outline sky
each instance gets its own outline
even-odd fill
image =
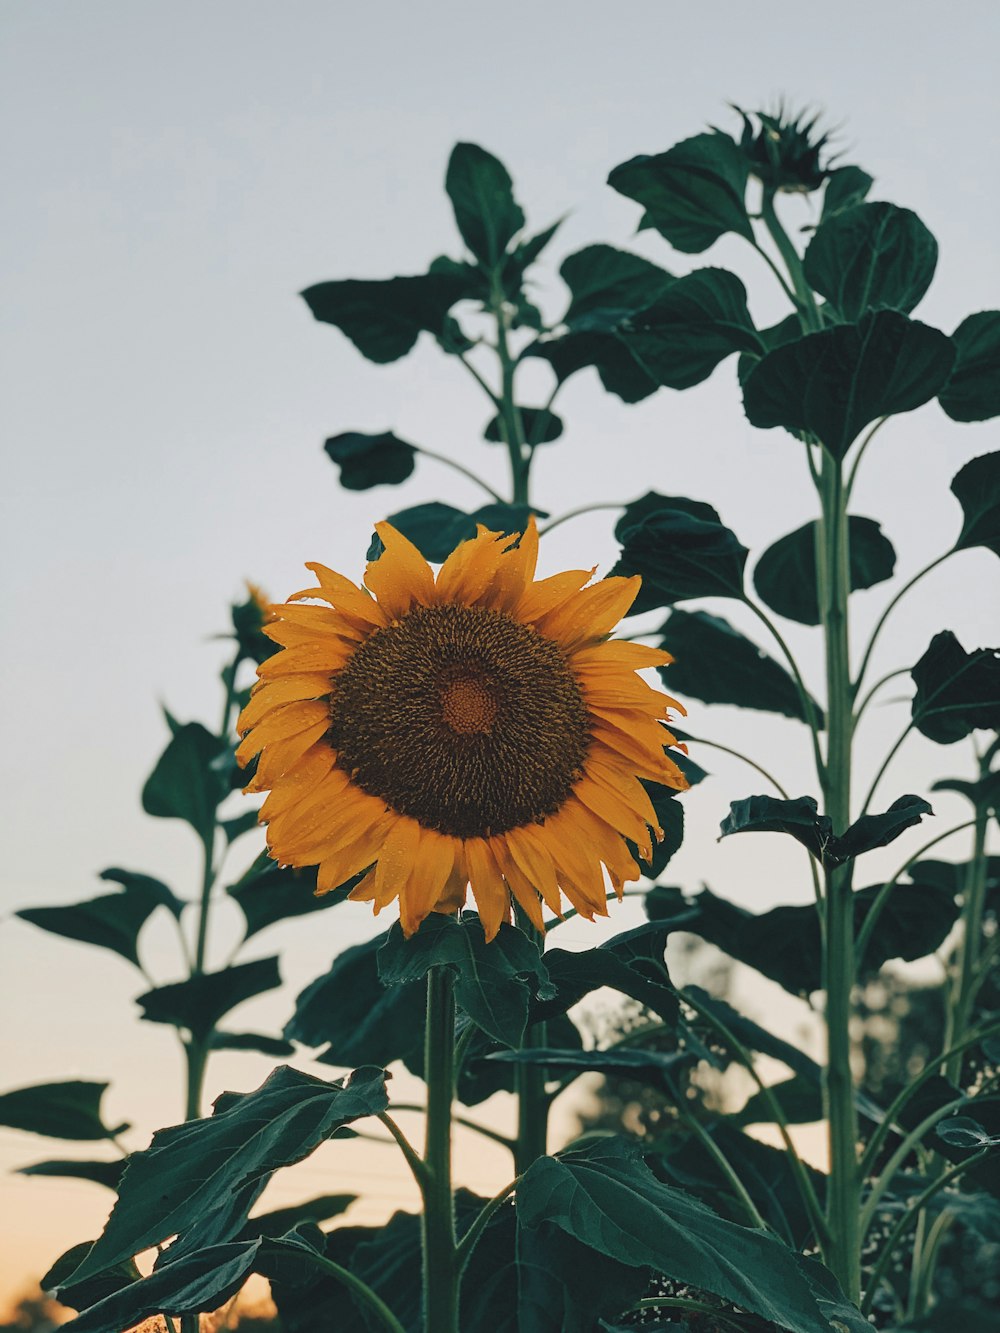
[[[345,493],[320,446],[329,434],[390,429],[507,486],[503,453],[479,438],[489,413],[472,382],[425,337],[410,357],[387,368],[368,364],[337,330],[314,323],[297,292],[320,279],[408,274],[461,249],[441,182],[455,141],[479,142],[506,162],[533,231],[563,217],[537,297],[550,317],[565,308],[558,262],[594,241],[632,249],[679,273],[710,262],[739,271],[760,325],[785,313],[762,263],[731,237],[703,256],[676,256],[656,234],[635,235],[639,210],[604,184],[610,168],[639,152],[659,152],[710,124],[739,129],[728,103],[768,109],[779,99],[821,110],[845,156],[877,177],[873,196],[914,208],[941,244],[937,277],[917,316],[950,332],[966,313],[1000,305],[995,223],[1000,207],[994,138],[1000,11],[977,0],[759,4],[509,0],[503,7],[435,0],[423,5],[171,0],[8,0],[0,9],[3,212],[3,655],[5,848],[0,927],[3,1087],[74,1077],[109,1079],[108,1115],[135,1122],[134,1146],[180,1115],[179,1060],[171,1032],[138,1022],[132,999],[145,985],[124,961],[42,933],[7,915],[21,907],[78,901],[96,894],[106,865],[146,871],[193,895],[198,874],[196,840],[181,824],[144,817],[137,794],[167,738],[161,708],[215,725],[228,605],[251,578],[279,599],[302,585],[306,559],[360,576],[373,520],[432,498],[473,509],[476,486],[427,459],[403,488]],[[698,388],[625,407],[584,371],[560,395],[567,438],[539,454],[532,500],[555,515],[588,502],[631,500],[650,488],[710,501],[753,552],[813,517],[814,496],[790,439],[746,425],[730,361]],[[1000,444],[996,425],[954,426],[934,403],[885,429],[859,477],[855,511],[881,519],[898,552],[897,581],[855,599],[858,642],[895,586],[955,539],[961,517],[947,484],[963,462]],[[735,761],[701,752],[714,778],[686,797],[689,835],[667,878],[694,891],[701,883],[753,910],[806,899],[800,857],[777,839],[715,841],[728,801],[760,789],[758,779]],[[15,1224],[0,1253],[0,1300],[103,1224],[109,1197],[92,1184],[1,1175],[2,1215]],[[996,641],[999,582],[994,558],[978,550],[942,565],[894,616],[874,669],[913,664],[937,629],[952,628],[967,648]],[[239,1026],[280,1030],[296,994],[344,947],[376,931],[364,908],[343,908],[273,929],[246,956],[281,951],[286,985],[239,1010]],[[412,1200],[391,1150],[330,1145],[322,1163],[274,1186],[274,1204],[334,1189],[367,1190],[361,1221]],[[749,752],[797,792],[811,791],[805,729],[793,722],[692,705],[690,731]],[[542,570],[614,562],[613,514],[601,512],[564,524],[543,543]],[[886,799],[968,768],[970,757],[912,739],[886,780]],[[263,1056],[225,1055],[212,1064],[207,1094],[258,1085],[270,1065]],[[0,1172],[76,1148],[0,1130]],[[900,709],[884,708],[864,734],[860,767],[868,777],[902,725]],[[160,982],[178,978],[179,958],[164,923],[151,924],[142,953]],[[503,1183],[504,1161],[463,1149],[467,1180],[488,1193]],[[223,904],[214,923],[209,958],[221,966],[237,934],[237,912]],[[792,625],[788,639],[819,689],[817,633]],[[936,801],[935,833],[965,817],[948,795]],[[769,1011],[779,1001],[768,987],[747,987],[748,1003]],[[597,936],[571,922],[559,943],[583,948]],[[637,924],[641,910],[625,903],[608,929]],[[790,202],[790,226],[816,220],[805,201]],[[249,837],[233,853],[234,874],[254,855]],[[528,394],[544,392],[544,368],[534,367]],[[804,1015],[778,1005],[791,1034]],[[730,606],[705,604],[751,632]],[[872,857],[873,878],[900,863]]]

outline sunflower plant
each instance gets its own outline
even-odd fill
[[[487,398],[486,440],[506,448],[511,482],[472,513],[439,502],[401,509],[376,523],[361,579],[311,562],[312,586],[258,612],[256,684],[240,699],[238,759],[268,845],[242,885],[261,922],[358,901],[394,915],[388,930],[341,953],[300,995],[284,1035],[352,1074],[329,1082],[282,1065],[254,1092],[221,1096],[206,1119],[189,1096],[188,1118],[130,1157],[104,1234],[66,1258],[54,1281],[82,1333],[113,1333],[155,1312],[179,1319],[186,1333],[257,1273],[268,1277],[286,1333],[327,1329],[594,1333],[631,1327],[794,1331],[945,1328],[936,1268],[956,1236],[995,1238],[1000,1221],[1000,989],[997,982],[998,866],[987,847],[999,800],[1000,650],[966,647],[942,628],[918,661],[871,681],[872,655],[895,605],[940,561],[975,547],[1000,553],[1000,452],[972,459],[951,483],[962,519],[956,541],[895,592],[860,651],[852,639],[852,594],[891,578],[896,556],[879,523],[849,509],[857,472],[888,421],[935,401],[956,424],[1000,416],[1000,311],[973,313],[949,335],[911,317],[935,273],[937,242],[912,211],[868,198],[874,180],[857,166],[832,163],[811,119],[742,113],[740,137],[714,130],[614,167],[608,183],[641,207],[643,224],[688,256],[733,233],[766,263],[789,307],[779,324],[757,327],[739,276],[710,266],[680,276],[612,245],[590,245],[561,263],[570,303],[554,322],[533,303],[531,272],[557,228],[530,233],[506,168],[482,147],[458,144],[444,181],[466,252],[409,277],[321,282],[302,294],[316,318],[339,328],[370,361],[395,362],[427,332]],[[814,486],[817,516],[758,555],[748,584],[748,550],[709,502],[652,491],[619,509],[619,560],[604,579],[587,568],[536,578],[539,540],[550,527],[531,494],[533,457],[564,433],[554,402],[567,379],[589,367],[624,404],[698,384],[733,356],[750,424],[783,431]],[[803,724],[815,766],[815,791],[796,797],[750,756],[742,756],[770,789],[732,802],[721,833],[790,836],[804,849],[801,901],[754,916],[706,890],[693,896],[657,882],[683,837],[683,791],[707,776],[696,758],[727,745],[677,728],[683,706],[653,683],[653,672],[708,720],[716,702],[782,715]],[[272,1175],[373,1116],[398,1147],[424,1205],[377,1228],[319,1227],[329,1211],[250,1215]],[[867,1094],[852,1062],[858,986],[888,962],[941,956],[943,1043],[885,1105]],[[816,996],[827,1043],[821,1063],[699,987],[674,985],[664,957],[671,935],[697,934],[798,996]],[[671,1110],[669,1134],[586,1136],[557,1149],[547,1129],[550,1103],[584,1071],[648,1081]],[[501,1088],[516,1094],[517,1125],[508,1146],[512,1176],[491,1200],[453,1187],[450,1140],[455,1119]],[[920,844],[917,828],[933,810],[924,792],[878,798],[900,746],[914,730],[938,745],[972,749],[973,773],[935,783],[969,802],[969,817]],[[346,488],[402,484],[428,450],[395,436],[347,431],[325,442]],[[858,795],[858,740],[872,700],[902,676],[913,682],[909,718],[867,791]],[[648,921],[580,953],[558,948],[561,921],[612,915],[626,884],[641,882]],[[619,1041],[585,1050],[576,1005],[606,986],[631,1000],[642,1016]],[[418,1146],[399,1127],[386,1066],[397,1060],[425,1079],[424,1137]],[[721,1116],[699,1099],[699,1070],[736,1067],[753,1082],[746,1106]],[[170,773],[177,815],[227,767],[216,745]],[[824,680],[813,692],[780,623],[814,626],[823,644]],[[904,837],[907,852],[891,879],[859,888],[859,858]],[[769,637],[774,655],[701,604],[724,598],[746,607]],[[811,1168],[797,1150],[794,1125],[820,1119],[827,1125],[828,1170]],[[530,359],[551,367],[552,389],[541,405],[521,401],[519,374]],[[220,1018],[201,993],[179,1026],[191,1052]],[[956,834],[972,839],[964,861],[931,860],[926,853]],[[614,634],[621,618],[663,611],[657,631]],[[810,207],[806,245],[794,241],[789,216]],[[764,1120],[782,1144],[770,1149],[744,1131]],[[786,1081],[765,1082],[759,1056],[787,1065]],[[158,1246],[153,1272],[138,1277],[134,1257]],[[228,679],[225,732],[236,704],[236,663]],[[214,845],[218,801],[203,834]]]

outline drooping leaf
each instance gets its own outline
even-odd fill
[[[568,1153],[559,1159],[541,1158],[530,1167],[518,1189],[518,1225],[529,1233],[546,1225],[557,1227],[597,1253],[630,1266],[649,1269],[721,1297],[797,1333],[830,1333],[828,1324],[799,1265],[799,1257],[767,1233],[740,1227],[722,1218],[680,1190],[658,1181],[639,1157],[636,1146],[614,1138],[587,1150]]]
[[[113,867],[103,870],[98,877],[102,880],[118,884],[134,896],[145,896],[152,902],[165,906],[178,921],[186,904],[162,881],[142,873]]]
[[[703,268],[674,281],[654,303],[623,320],[618,330],[628,348],[657,384],[680,390],[704,381],[722,360],[736,352],[761,353],[765,350],[747,310],[745,288],[736,276],[724,269]]]
[[[962,505],[964,520],[962,530],[955,544],[954,550],[970,549],[982,546],[1000,555],[1000,451],[972,459],[952,478],[951,489]]]
[[[480,920],[474,913],[465,912],[460,920],[438,913],[430,914],[413,937],[407,941],[398,925],[392,927],[378,954],[379,977],[387,987],[421,981],[433,965],[448,965],[456,974],[455,994],[458,1005],[486,1034],[507,1045],[519,1046],[525,1032],[531,991],[550,993],[544,961],[536,946],[518,928],[502,922],[498,936],[487,944]]]
[[[743,597],[743,573],[748,551],[729,528],[703,512],[711,508],[682,498],[656,497],[662,503],[641,511],[637,503],[615,529],[623,547],[611,575],[642,575],[644,584],[629,613],[631,614],[701,596]]]
[[[607,182],[620,193],[640,203],[645,209],[643,224],[656,228],[676,249],[686,253],[699,253],[710,247],[721,235],[732,231],[752,242],[753,233],[744,202],[749,167],[738,146],[729,136],[716,132],[696,135],[655,156],[640,155],[613,169]]]
[[[954,345],[943,333],[893,310],[880,310],[864,315],[857,324],[845,324],[803,337],[767,353],[749,375],[744,388],[744,408],[750,423],[763,429],[781,426],[793,432],[812,432],[835,458],[843,458],[864,427],[881,417],[914,410],[934,397],[947,381],[954,359]]]
[[[985,1147],[1000,1146],[1000,1135],[992,1135],[972,1117],[962,1116],[951,1116],[939,1122],[936,1128],[937,1135],[950,1146],[978,1150]]]
[[[458,230],[472,253],[486,269],[496,266],[516,233],[525,225],[524,213],[514,200],[511,176],[499,160],[476,144],[459,142],[451,152],[444,185],[452,203]]]
[[[591,366],[595,368],[605,389],[627,403],[639,402],[655,392],[658,386],[614,331],[619,317],[610,318],[602,312],[581,316],[568,331],[557,336],[537,340],[525,349],[521,356],[548,360],[558,381],[562,383],[579,370]]]
[[[811,286],[829,301],[845,321],[856,321],[868,310],[890,308],[909,314],[924,296],[934,275],[938,252],[937,241],[915,213],[888,203],[859,203],[822,222],[807,248],[803,259],[805,275]]]
[[[861,203],[866,197],[874,182],[872,177],[854,164],[833,169],[829,174],[824,193],[821,221],[825,222],[836,215]]]
[[[286,1058],[295,1054],[295,1048],[290,1042],[264,1034],[249,1032],[236,1033],[232,1032],[216,1031],[211,1034],[211,1049],[216,1050],[247,1051],[265,1054],[275,1058]]]
[[[952,335],[957,352],[954,368],[939,397],[942,408],[953,420],[961,422],[982,421],[1000,415],[1000,311],[985,311],[970,315],[960,323]]]
[[[183,819],[193,828],[204,843],[212,837],[216,808],[229,792],[229,785],[214,762],[229,748],[227,741],[211,733],[199,723],[195,722],[178,727],[141,792],[143,809],[150,815]]]
[[[659,1083],[676,1077],[683,1067],[695,1058],[690,1051],[684,1050],[668,1053],[622,1047],[605,1050],[563,1050],[552,1048],[531,1047],[520,1050],[506,1050],[493,1053],[488,1059],[516,1064],[540,1065],[551,1071],[565,1070],[577,1072],[593,1071],[608,1075],[623,1075],[627,1077],[645,1077],[649,1082]]]
[[[54,907],[26,908],[14,914],[20,918],[56,935],[110,950],[138,967],[139,961],[137,947],[139,934],[158,903],[140,890],[133,891],[126,887],[122,892],[104,895],[76,904]]]
[[[324,1082],[283,1065],[273,1072],[259,1089],[230,1101],[226,1110],[207,1119],[157,1131],[148,1150],[131,1155],[116,1204],[102,1235],[72,1277],[74,1281],[99,1272],[148,1247],[182,1233],[225,1205],[231,1196],[270,1177],[275,1170],[303,1159],[342,1125],[386,1109],[385,1071],[368,1067],[357,1070],[347,1081]]]
[[[835,838],[827,851],[827,857],[843,863],[868,851],[888,845],[908,829],[921,822],[924,815],[933,815],[932,807],[926,800],[914,795],[905,795],[895,800],[885,813],[864,815],[856,821],[841,835]]]
[[[240,879],[226,887],[226,893],[237,902],[246,920],[245,940],[276,922],[324,910],[343,901],[360,877],[354,877],[332,893],[315,896],[316,868],[279,867],[264,850],[255,860]]]
[[[538,408],[520,407],[520,413],[524,434],[529,444],[536,445],[553,442],[563,434],[563,423],[560,417],[546,409]],[[490,419],[484,431],[485,440],[492,443],[503,443],[502,417],[498,414]]]
[[[281,982],[277,955],[225,968],[220,971],[195,975],[184,981],[157,987],[136,998],[144,1020],[187,1028],[197,1039],[204,1039],[220,1019],[238,1005],[248,999],[279,986]]]
[[[977,728],[1000,729],[1000,649],[979,648],[966,653],[956,636],[950,631],[942,631],[933,638],[928,648],[911,672],[916,688],[912,704],[913,725],[924,735],[941,744],[950,744],[963,739]]]
[[[816,798],[806,796],[789,800],[783,800],[768,796],[751,796],[731,803],[730,813],[721,823],[721,837],[747,832],[778,832],[787,833],[804,846],[818,860],[822,860],[833,838],[832,822],[828,816],[819,814]]]
[[[30,1176],[43,1176],[87,1180],[102,1185],[111,1190],[116,1190],[125,1167],[125,1161],[120,1159],[107,1161],[99,1160],[59,1159],[39,1162],[25,1167],[16,1168],[18,1174]]]
[[[439,336],[445,333],[448,311],[457,301],[476,294],[476,283],[460,268],[432,271],[423,275],[382,280],[346,280],[321,282],[301,292],[315,319],[337,326],[367,359],[382,364],[395,361],[410,351],[423,330]]]
[[[817,593],[816,546],[818,523],[813,520],[775,542],[760,556],[753,575],[756,591],[769,608],[798,623],[814,626],[822,623]],[[895,552],[876,520],[853,515],[849,519],[850,586],[852,592],[868,589],[892,577],[895,567]]]
[[[420,982],[386,987],[379,977],[377,954],[389,934],[384,932],[370,940],[340,952],[328,972],[314,981],[297,997],[294,1015],[283,1030],[286,1037],[312,1047],[329,1044],[321,1060],[342,1067],[350,1067],[363,1058],[386,1065],[397,1059],[405,1060],[408,1067],[419,1073],[422,1069],[425,988]]]
[[[532,1022],[547,1020],[563,1015],[588,994],[602,987],[608,987],[639,1002],[669,1025],[676,1023],[679,1013],[677,994],[671,982],[664,958],[665,943],[669,930],[654,923],[617,936],[594,949],[579,953],[558,949],[547,950],[543,958],[555,993],[549,998],[540,998],[531,1005]]]
[[[324,445],[325,452],[340,469],[340,485],[349,490],[366,490],[380,484],[396,485],[407,479],[414,470],[417,448],[388,432],[377,434],[366,434],[359,432],[346,432],[327,439]]]
[[[0,1125],[50,1137],[79,1141],[92,1141],[105,1139],[121,1133],[129,1127],[126,1123],[110,1128],[102,1121],[101,1104],[103,1095],[109,1085],[103,1081],[69,1080],[25,1087],[0,1094]]]
[[[798,720],[807,721],[795,682],[786,669],[725,620],[702,611],[690,612],[675,609],[658,632],[660,645],[674,656],[675,661],[660,673],[681,698],[694,698],[706,703],[721,703],[770,712]],[[823,715],[819,705],[812,701],[815,713],[821,724]]]
[[[101,1274],[80,1283],[68,1283],[68,1277],[74,1272],[93,1245],[94,1241],[84,1241],[72,1246],[58,1258],[40,1280],[39,1287],[50,1296],[58,1290],[60,1302],[70,1308],[80,1310],[95,1304],[114,1292],[130,1285],[142,1275],[132,1259],[126,1260]]]

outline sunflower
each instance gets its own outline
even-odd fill
[[[263,629],[282,649],[258,667],[259,680],[239,720],[241,765],[260,755],[248,792],[270,791],[260,811],[272,856],[284,865],[317,867],[317,894],[327,893],[363,872],[349,897],[373,903],[376,913],[398,898],[402,930],[410,936],[431,911],[457,911],[471,889],[488,940],[510,916],[512,898],[540,930],[543,904],[560,915],[563,896],[587,920],[607,913],[603,863],[617,892],[640,873],[626,838],[648,863],[662,831],[641,778],[681,790],[689,784],[664,748],[677,742],[663,724],[675,702],[635,673],[672,660],[664,651],[607,637],[637,595],[641,579],[616,577],[589,584],[595,570],[572,570],[534,581],[539,537],[533,519],[519,540],[481,528],[434,572],[410,541],[386,522],[375,525],[384,552],[366,567],[366,591],[323,565],[308,563],[319,585],[294,594]]]

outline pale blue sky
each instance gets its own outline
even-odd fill
[[[785,98],[823,108],[847,154],[878,178],[873,195],[913,207],[941,242],[938,276],[918,315],[949,332],[966,312],[1000,305],[994,224],[1000,212],[995,146],[1000,10],[980,0],[861,3],[632,3],[380,4],[166,0],[9,1],[2,7],[4,484],[5,910],[90,897],[105,865],[144,869],[191,893],[197,871],[194,839],[183,827],[143,817],[137,793],[165,740],[159,700],[183,718],[216,718],[217,632],[247,576],[280,597],[302,585],[301,563],[314,558],[358,576],[373,519],[426,498],[476,504],[473,488],[427,462],[405,488],[345,494],[320,447],[336,431],[391,429],[505,480],[502,453],[476,442],[488,414],[470,385],[428,340],[394,367],[369,366],[337,331],[315,324],[295,292],[323,278],[419,272],[436,253],[459,251],[441,179],[455,140],[478,141],[505,160],[534,230],[570,213],[551,250],[552,262],[594,240],[636,249],[677,272],[709,261],[738,268],[761,322],[781,311],[762,264],[733,240],[685,260],[652,235],[634,236],[639,210],[603,184],[611,166],[639,152],[658,152],[711,122],[735,129],[727,100],[754,107]],[[535,502],[556,512],[597,498],[629,500],[648,488],[710,500],[753,550],[812,517],[812,497],[788,439],[745,426],[730,362],[700,388],[626,408],[583,372],[561,397],[568,438],[538,460]],[[168,1031],[135,1023],[129,998],[139,990],[126,964],[7,920],[0,931],[3,1006],[19,1020],[3,1052],[5,1086],[76,1075],[114,1079],[110,1110],[148,1128],[178,1115],[177,1063]],[[856,510],[884,520],[906,574],[954,539],[959,512],[946,484],[965,460],[999,445],[996,426],[956,427],[933,404],[884,432],[860,479]],[[729,799],[757,789],[752,774],[705,758],[720,778],[689,797],[690,838],[670,878],[762,907],[803,893],[796,855],[773,840],[716,846],[713,831]],[[882,644],[883,669],[915,660],[937,628],[952,627],[969,647],[997,640],[997,562],[972,552],[936,573]],[[2,1185],[23,1223],[9,1263],[42,1269],[56,1251],[99,1228],[107,1200],[95,1186],[19,1181]],[[374,929],[364,909],[345,909],[273,931],[248,956],[284,949],[287,988],[242,1010],[239,1024],[280,1027],[292,997],[339,949]],[[794,724],[692,707],[691,729],[748,749],[807,791],[805,732]],[[610,514],[562,526],[542,556],[547,569],[614,558]],[[885,791],[917,790],[938,772],[939,750],[915,742]],[[219,1060],[208,1090],[259,1083],[267,1062],[237,1055]],[[63,1147],[0,1132],[0,1171]],[[163,981],[177,976],[167,934],[153,929],[145,959]],[[901,724],[887,714],[871,726],[872,760]],[[858,627],[870,626],[885,591],[858,598]],[[554,275],[539,295],[551,315],[565,299]],[[222,959],[234,921],[221,914],[214,946]],[[790,634],[814,671],[814,635]],[[941,800],[939,829],[959,808]]]

